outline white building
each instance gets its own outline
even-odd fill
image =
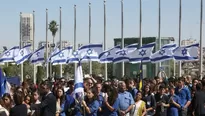
[[[191,39],[182,40],[181,43],[182,46],[185,46],[193,44],[197,42],[196,39],[189,38]]]
[[[65,48],[71,45],[70,44],[68,41],[63,40],[62,43],[62,48]],[[60,46],[60,42],[61,41],[57,42],[57,46],[61,47]]]
[[[24,45],[28,44],[32,44],[33,42],[33,27],[34,29],[33,22],[33,14],[23,13],[22,13],[20,17],[21,25],[21,36],[23,44]]]

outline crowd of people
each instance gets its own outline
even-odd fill
[[[27,80],[23,82],[21,86],[12,86],[10,93],[6,93],[1,97],[0,104],[0,116],[205,116],[205,77],[201,80],[194,78],[190,76],[185,76],[178,78],[170,77],[169,79],[157,77],[150,79],[146,77],[143,81],[143,86],[141,89],[139,86],[139,78],[127,78],[118,80],[115,78],[109,81],[105,81],[99,76],[92,75],[88,78],[84,78],[84,97],[80,99],[75,98],[73,94],[74,90],[74,80],[67,80],[64,78],[57,79],[53,82],[48,80],[42,81],[41,83],[34,85],[31,81]]]

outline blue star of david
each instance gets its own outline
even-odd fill
[[[164,55],[165,51],[164,49],[160,50],[159,53],[160,55]]]
[[[112,54],[108,51],[108,53],[107,51],[105,55],[108,56]]]
[[[185,47],[182,51],[182,55],[185,56],[187,53],[187,49]]]
[[[36,55],[38,58],[40,56],[40,52],[37,52]]]
[[[92,50],[90,49],[88,50],[87,51],[88,56],[89,55],[92,54]]]
[[[9,56],[10,54],[9,50],[8,52],[5,53],[6,56]]]
[[[126,51],[124,50],[123,49],[120,53],[120,55],[125,56],[126,55]]]
[[[25,55],[24,54],[24,51],[23,50],[20,52],[21,56]]]
[[[142,49],[139,53],[139,55],[143,56],[146,55],[146,50],[144,50]]]
[[[60,58],[64,57],[64,53],[62,51],[59,55]]]
[[[79,52],[73,52],[73,56],[76,57],[77,57],[78,53]]]

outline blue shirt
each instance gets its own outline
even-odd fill
[[[178,109],[175,105],[171,104],[170,103],[170,107],[168,109],[168,116],[178,116]],[[181,106],[181,102],[180,98],[176,95],[172,95],[174,96],[169,96],[170,98],[173,97],[172,98],[175,102]]]
[[[103,108],[104,107],[103,102],[104,104],[104,99],[102,91],[98,96],[99,107]],[[97,115],[98,113],[98,116],[99,116],[103,115],[101,114],[103,113],[98,111]]]
[[[97,112],[99,107],[99,102],[96,100],[91,103],[86,105],[89,107],[91,113],[89,115],[86,111],[86,116],[97,116]]]
[[[119,98],[117,98],[112,106],[114,109],[114,111],[110,111],[105,105],[103,112],[103,116],[118,116],[118,113],[117,112],[119,108],[119,101],[120,103]]]
[[[64,107],[65,105],[65,100],[61,105],[61,109],[63,109],[63,111],[61,111],[60,116],[66,116]]]
[[[136,88],[133,88],[130,90],[127,91],[130,92],[134,100],[136,96],[138,91]]]
[[[181,101],[181,107],[184,107],[188,101],[191,101],[191,95],[190,91],[187,87],[183,87],[179,92],[179,88],[176,88],[175,93],[178,97],[179,95],[179,97]]]
[[[120,102],[119,103],[119,109],[124,111],[128,109],[129,106],[134,104],[134,101],[132,96],[129,92],[125,91],[123,93],[119,93],[118,96]]]

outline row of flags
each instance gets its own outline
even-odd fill
[[[1,53],[0,59],[0,63],[9,62],[16,62],[16,64],[21,64],[26,61],[29,60],[31,63],[36,64],[46,62],[46,63],[50,62],[54,65],[71,63],[75,63],[91,61],[97,61],[101,63],[117,63],[124,62],[137,63],[150,62],[155,63],[173,59],[181,61],[188,60],[197,60],[199,55],[198,51],[199,45],[198,43],[187,46],[177,47],[176,44],[167,44],[161,47],[162,48],[154,53],[153,54],[153,50],[156,45],[154,41],[153,43],[146,44],[139,48],[137,48],[138,44],[137,43],[129,45],[122,49],[121,48],[120,46],[116,46],[112,48],[105,51],[103,51],[103,45],[101,44],[90,44],[82,46],[78,49],[79,50],[74,51],[72,46],[67,47],[61,50],[58,47],[54,48],[53,52],[52,52],[47,60],[45,60],[44,56],[45,52],[45,48],[44,46],[33,52],[31,50],[31,45],[27,45],[20,49],[18,46],[13,47],[2,54]]]

